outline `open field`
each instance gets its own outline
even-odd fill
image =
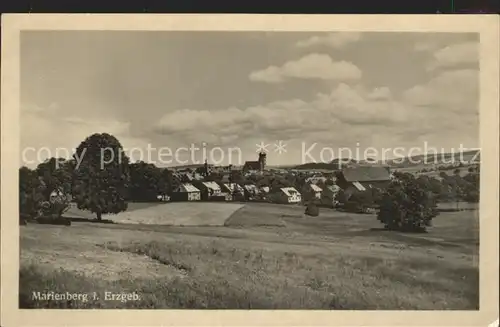
[[[156,203],[148,205],[147,203],[131,203],[129,210],[113,215],[103,215],[103,219],[110,220],[113,222],[123,224],[149,224],[154,225],[203,226],[221,226],[231,214],[242,207],[242,204],[209,202],[199,202],[186,204],[181,202],[174,202],[170,203]],[[73,217],[91,219],[95,217],[90,213],[73,208],[64,214],[67,217]]]
[[[477,211],[445,212],[435,218],[434,225],[427,234],[407,234],[383,231],[375,216],[354,214],[321,209],[319,217],[303,216],[304,207],[257,203],[249,203],[233,213],[224,226],[179,226],[74,222],[70,227],[30,224],[21,227],[20,307],[143,308],[231,308],[392,309],[477,309],[479,304],[478,265],[479,231]],[[45,290],[60,292],[96,292],[98,299],[89,298],[87,302],[33,301],[32,292]],[[124,302],[104,300],[104,291],[137,292],[140,300]],[[199,204],[184,203],[184,207],[203,209]],[[171,203],[153,207],[168,210]]]

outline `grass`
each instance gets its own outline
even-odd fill
[[[285,225],[237,224],[238,228],[219,226],[197,227],[75,223],[71,227],[40,225],[21,226],[20,306],[25,308],[146,308],[275,309],[381,309],[477,310],[479,301],[478,266],[478,232],[477,213],[469,211],[443,213],[435,219],[434,227],[426,234],[406,234],[377,231],[379,225],[374,216],[343,213],[321,209],[319,217],[303,217],[303,207],[262,204],[250,204],[232,214],[228,221],[250,222],[252,215],[259,222],[281,220]],[[88,301],[38,301],[32,299],[32,292],[45,290],[60,292],[97,292],[98,300],[89,295]],[[125,302],[104,300],[104,291],[119,292],[136,292],[141,299]]]
[[[181,202],[165,203],[130,203],[127,211],[112,215],[103,215],[103,219],[107,222],[126,224],[170,225],[195,226],[202,225],[209,226],[214,225],[216,226],[223,225],[226,219],[234,212],[243,206],[242,204],[230,203],[198,202],[187,205]],[[71,217],[71,221],[78,221],[83,219],[92,220],[95,218],[92,214],[72,207],[64,216]]]

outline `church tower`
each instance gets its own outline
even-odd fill
[[[260,152],[259,155],[259,160],[258,160],[260,167],[260,172],[262,173],[264,171],[266,163],[266,153],[264,152]]]
[[[205,177],[207,177],[209,174],[209,170],[207,160],[206,158],[205,160],[203,172]]]

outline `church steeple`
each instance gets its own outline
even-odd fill
[[[205,159],[204,167],[203,172],[205,177],[207,177],[209,174],[207,159]]]
[[[263,151],[262,150],[259,154],[259,159],[258,159],[260,171],[262,173],[264,171],[266,163],[266,156],[267,156],[265,152]]]

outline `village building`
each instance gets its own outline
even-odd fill
[[[320,200],[321,198],[322,188],[315,184],[311,183],[306,183],[303,188],[302,191],[302,197],[305,201]]]
[[[259,152],[259,157],[257,161],[246,161],[242,168],[242,170],[245,175],[258,173],[262,174],[265,168],[266,162],[266,153],[264,152]]]
[[[198,184],[201,194],[201,199],[203,200],[224,201],[225,199],[225,195],[222,191],[219,185],[215,182],[211,181],[206,181],[208,182],[201,182]]]
[[[255,184],[245,184],[244,186],[243,184],[245,199],[250,201],[257,200],[259,196],[259,190]]]
[[[287,204],[296,204],[301,202],[302,200],[301,194],[293,187],[283,187],[285,188],[280,188],[279,192],[273,195],[273,198],[274,202],[278,203]]]
[[[305,180],[306,183],[314,183],[312,184],[325,183],[327,180],[327,178],[323,176],[319,175],[312,175],[314,176],[307,177]]]
[[[338,203],[336,199],[337,195],[341,188],[337,185],[326,185],[323,188],[321,193],[320,204],[329,207],[334,208]]]
[[[355,192],[362,191],[372,188],[376,188],[383,189],[387,187],[391,180],[391,175],[389,167],[381,166],[359,166],[345,168],[338,174],[336,183],[340,188],[344,190],[346,196],[349,197]]]
[[[170,199],[173,201],[197,201],[201,200],[201,194],[200,190],[196,188],[196,187],[189,183],[184,183],[180,185],[171,193]]]
[[[229,201],[243,201],[245,198],[244,188],[236,183],[222,183],[221,188],[223,193],[227,194],[226,199]]]

